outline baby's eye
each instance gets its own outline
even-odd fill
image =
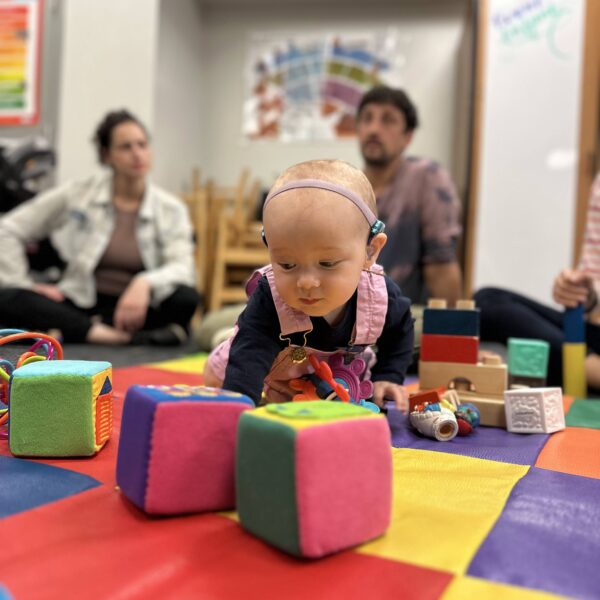
[[[278,265],[282,270],[287,271],[288,271],[294,268],[296,266],[292,263],[278,263]]]
[[[336,266],[339,262],[340,261],[320,261],[319,264],[321,267],[326,268],[332,268]]]

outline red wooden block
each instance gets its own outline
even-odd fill
[[[429,334],[423,334],[421,338],[420,360],[425,361],[467,363],[476,364],[478,361],[479,338],[474,336],[460,336]]]
[[[440,393],[446,390],[443,388],[437,388],[435,389],[426,390],[410,394],[409,399],[409,412],[413,411],[417,405],[427,402],[431,404],[440,402]]]

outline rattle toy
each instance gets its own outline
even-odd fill
[[[371,381],[360,379],[366,368],[366,362],[361,358],[354,358],[349,364],[345,364],[344,357],[339,354],[334,354],[326,361],[319,361],[315,355],[309,355],[309,361],[315,371],[301,378],[292,379],[289,386],[301,393],[294,395],[294,401],[320,400],[330,400],[348,402],[362,406],[376,413],[380,412],[379,407],[366,399],[373,395],[373,385]]]
[[[0,346],[16,341],[30,339],[34,342],[30,348],[19,356],[15,365],[9,360],[4,358],[0,358],[0,402],[8,406],[9,396],[9,386],[10,378],[15,369],[35,361],[47,360],[51,360],[55,358],[62,359],[63,355],[63,351],[59,342],[53,337],[45,334],[28,332],[20,329],[0,329]],[[0,426],[5,425],[8,421],[8,407],[0,409]],[[8,433],[0,428],[0,437],[6,438]],[[44,350],[46,354],[39,354],[35,351],[39,349]]]

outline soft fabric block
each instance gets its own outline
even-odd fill
[[[362,407],[343,402],[312,401],[271,405],[243,414],[239,423],[236,469],[237,501],[240,522],[246,530],[267,542],[293,555],[307,557],[318,557],[351,547],[382,535],[390,523],[392,474],[390,434],[386,419]]]
[[[9,391],[9,445],[12,453],[19,456],[57,457],[90,456],[99,451],[109,439],[112,429],[112,368],[110,363],[102,361],[53,360],[30,363],[15,370],[11,377]]]
[[[175,514],[230,509],[235,506],[234,468],[237,424],[241,413],[255,406],[248,397],[233,392],[200,386],[148,386],[134,385],[128,389],[124,405],[117,465],[117,482],[124,495],[141,509],[150,514]]]

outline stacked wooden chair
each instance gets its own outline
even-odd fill
[[[193,173],[191,191],[183,196],[190,209],[191,218],[194,225],[196,244],[197,283],[199,291],[204,295],[206,309],[210,311],[217,310],[226,304],[237,303],[246,301],[245,282],[254,270],[268,263],[268,252],[261,239],[261,222],[255,219],[259,207],[261,188],[259,181],[250,182],[249,171],[243,170],[236,186],[228,187],[219,186],[210,180],[202,186],[198,170]]]

